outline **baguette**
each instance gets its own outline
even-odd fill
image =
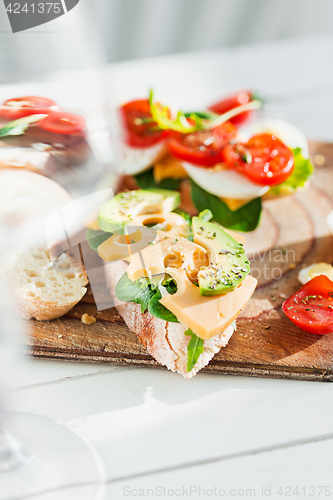
[[[191,371],[187,373],[187,346],[190,340],[189,336],[184,335],[187,327],[179,323],[168,322],[153,316],[148,312],[142,313],[140,305],[132,302],[123,303],[118,300],[115,295],[115,285],[126,270],[127,264],[123,262],[117,262],[117,265],[112,265],[106,266],[107,273],[112,273],[108,275],[109,281],[108,281],[115,304],[116,308],[130,330],[138,336],[140,342],[146,347],[149,354],[161,364],[165,366],[171,371],[180,373],[184,378],[189,379],[196,375],[196,373],[209,363],[214,356],[221,348],[226,346],[233,333],[234,329],[231,325],[223,332],[211,339],[204,341],[204,351],[199,357],[197,362]]]
[[[34,318],[41,321],[59,318],[69,311],[73,306],[79,302],[86,292],[85,286],[88,282],[85,270],[70,254],[64,252],[58,258],[55,264],[52,264],[48,250],[44,248],[35,248],[22,250],[10,253],[3,261],[0,269],[8,284],[15,308],[22,317],[26,319]]]

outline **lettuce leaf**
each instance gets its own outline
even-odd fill
[[[194,333],[191,329],[187,329],[184,333],[186,335],[191,337],[187,347],[188,358],[187,359],[187,372],[189,372],[193,369],[195,365],[198,360],[199,356],[203,353],[204,349],[203,343],[204,341]]]
[[[303,188],[306,184],[314,172],[314,167],[310,160],[303,157],[300,147],[292,150],[293,154],[294,154],[295,162],[294,170],[291,176],[287,180],[280,184],[271,188],[268,193],[276,196],[280,195],[284,195],[291,194],[299,188]]]
[[[217,222],[226,228],[246,232],[253,231],[259,225],[262,208],[261,198],[257,198],[235,211],[231,211],[225,203],[220,198],[205,191],[191,180],[192,185],[192,189],[191,193],[193,202],[199,212],[209,209],[213,215],[213,221]]]

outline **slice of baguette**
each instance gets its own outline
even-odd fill
[[[20,315],[26,319],[34,318],[38,320],[49,320],[61,317],[80,301],[86,292],[85,286],[88,282],[87,275],[81,264],[76,261],[73,256],[66,253],[61,254],[55,263],[51,262],[48,250],[44,248],[35,248],[33,249],[16,251],[8,255],[1,264],[1,273],[7,280],[10,292],[13,298],[14,305]]]
[[[124,303],[115,298],[115,285],[126,270],[127,264],[123,262],[117,262],[117,265],[110,266],[106,266],[106,272],[111,273],[107,277],[116,308],[124,320],[129,329],[137,335],[140,341],[147,349],[150,355],[163,365],[173,372],[177,372],[189,379],[196,375],[196,373],[209,363],[214,356],[221,348],[226,346],[233,333],[234,329],[231,325],[223,332],[211,339],[204,341],[204,351],[199,357],[197,362],[191,371],[187,373],[187,346],[191,337],[183,334],[188,329],[183,324],[177,323],[167,322],[161,319],[156,318],[147,312],[143,314],[141,311],[141,306],[132,302]]]

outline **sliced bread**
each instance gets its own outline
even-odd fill
[[[3,261],[1,265],[1,272],[7,281],[16,308],[22,317],[27,319],[34,318],[38,320],[49,320],[61,317],[80,301],[86,292],[85,286],[88,282],[87,275],[81,263],[77,262],[72,255],[63,252],[54,263],[51,262],[48,250],[44,248],[35,248],[22,250],[10,253]]]
[[[180,373],[187,379],[192,378],[200,370],[209,363],[214,356],[221,348],[226,346],[234,331],[232,324],[223,332],[209,340],[204,341],[204,351],[199,357],[197,362],[191,371],[187,373],[187,346],[191,337],[183,334],[187,329],[187,327],[179,323],[168,322],[153,316],[148,312],[142,313],[140,305],[132,302],[123,303],[118,300],[115,295],[115,287],[118,281],[127,268],[127,264],[123,262],[117,262],[116,265],[106,265],[107,281],[110,287],[116,308],[130,330],[136,334],[151,356],[155,358],[159,363],[165,366],[171,371]]]

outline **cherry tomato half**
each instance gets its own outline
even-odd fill
[[[166,137],[168,131],[161,130],[153,119],[151,114],[149,100],[147,99],[143,99],[139,100],[134,100],[127,103],[120,108],[120,114],[125,130],[125,141],[129,146],[137,148],[147,148],[152,146]]]
[[[15,120],[27,116],[35,114],[49,114],[54,111],[60,111],[61,108],[56,104],[53,100],[42,97],[34,96],[26,96],[6,100],[0,108],[0,116],[7,120]]]
[[[235,168],[254,182],[261,185],[276,185],[282,183],[292,174],[294,167],[294,157],[292,151],[279,139],[273,135],[267,133],[263,133],[254,136],[245,144],[238,143],[227,145],[224,151],[225,161],[230,167]]]
[[[61,112],[57,112],[51,114],[37,123],[40,128],[49,132],[67,135],[77,134],[83,131],[86,125],[86,120],[82,117],[78,115],[69,113]]]
[[[328,334],[333,332],[333,282],[324,275],[319,275],[301,287],[301,289],[284,302],[283,306],[283,310],[286,315],[296,326],[309,333],[320,335]]]
[[[224,158],[223,150],[229,141],[236,138],[237,131],[233,124],[228,121],[215,128],[210,130],[199,130],[188,134],[172,133],[168,143],[171,154],[180,159],[200,166],[211,167],[218,163],[223,162]]]
[[[243,105],[253,100],[253,94],[251,91],[245,90],[232,95],[228,96],[222,100],[210,106],[208,109],[217,114],[221,115],[241,105]],[[230,119],[230,120],[234,125],[239,126],[250,120],[254,115],[254,110],[246,111]]]

